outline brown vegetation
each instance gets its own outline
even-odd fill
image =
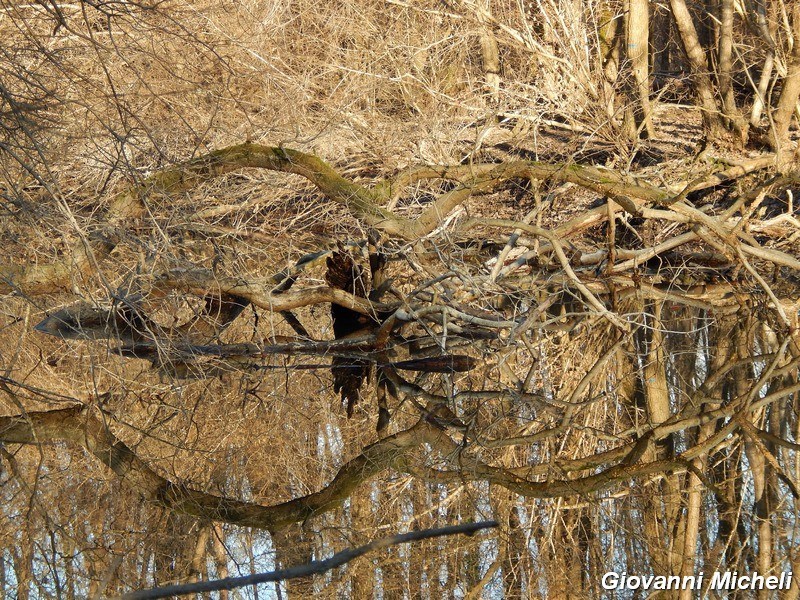
[[[401,531],[495,519],[501,527],[473,538],[429,540],[353,560],[347,568],[246,593],[298,597],[604,597],[599,577],[608,570],[671,576],[726,569],[775,574],[797,565],[800,326],[800,233],[795,119],[800,91],[800,8],[776,1],[740,10],[732,2],[684,3],[544,1],[532,6],[491,2],[199,2],[0,4],[2,82],[0,86],[0,486],[4,502],[0,586],[2,597],[93,597],[292,567]]]

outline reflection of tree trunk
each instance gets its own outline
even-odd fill
[[[581,509],[581,539],[585,540],[586,552],[581,555],[586,557],[583,571],[584,583],[583,587],[587,597],[598,598],[602,596],[601,580],[605,571],[603,567],[605,563],[602,544],[605,538],[604,533],[600,531],[597,515],[587,509]]]
[[[744,494],[741,477],[742,450],[741,446],[723,451],[723,460],[717,459],[712,469],[713,479],[726,499],[716,505],[719,518],[718,536],[709,558],[712,564],[719,560],[728,569],[741,571],[752,570],[752,565],[748,566],[748,556],[750,545],[746,543],[748,536],[740,513]],[[734,340],[741,336],[739,322],[734,324],[717,327],[715,337],[709,340],[709,347],[714,352],[710,361],[712,372],[739,356],[734,351]],[[739,393],[735,381],[738,377],[734,374],[727,376],[712,389],[708,390],[710,397],[715,399],[704,408],[713,409],[732,400]],[[715,427],[715,433],[724,425],[719,422]]]
[[[409,561],[408,568],[407,588],[409,592],[409,597],[424,597],[422,587],[422,565],[421,561]],[[393,588],[399,590],[404,588],[397,587],[398,588]]]
[[[627,309],[652,314],[645,327],[641,327],[625,351],[620,353],[620,364],[618,371],[617,391],[621,401],[627,403],[632,414],[645,414],[650,427],[667,420],[670,415],[670,406],[666,375],[666,359],[661,318],[661,307],[658,302]],[[652,482],[651,486],[661,486],[659,493],[645,492],[638,500],[643,514],[638,526],[642,531],[653,575],[669,575],[677,571],[673,569],[675,537],[680,537],[674,526],[680,511],[680,485],[678,475],[666,475],[658,482]],[[669,437],[648,447],[641,459],[646,462],[668,458],[672,452],[672,441]]]
[[[661,302],[652,302],[645,311],[653,314],[646,335],[646,353],[642,372],[648,422],[651,427],[668,420],[671,413],[667,379]],[[675,552],[680,552],[681,548],[679,538],[682,532],[673,527],[680,513],[680,483],[677,475],[665,475],[661,481],[662,493],[658,495],[659,501],[649,503],[652,513],[647,520],[652,522],[650,534],[654,544],[661,546],[662,567],[668,575],[679,571],[680,556]],[[672,454],[672,439],[668,437],[655,445],[644,457],[645,461],[665,459]],[[660,536],[657,542],[654,536]],[[656,524],[662,522],[661,528]]]
[[[565,593],[562,597],[568,600],[581,600],[587,597],[585,589],[585,536],[581,526],[581,511],[577,509],[561,510],[558,521],[560,533],[561,550],[565,557],[565,568],[562,574],[565,587]]]
[[[75,600],[76,596],[76,584],[78,581],[76,569],[75,559],[78,555],[76,541],[74,537],[70,537],[65,541],[66,547],[66,557],[65,574],[66,596],[67,600]],[[4,585],[2,574],[0,574],[0,590],[4,590]]]
[[[245,540],[247,545],[248,559],[251,573],[255,573],[258,572],[256,568],[255,549],[256,546],[255,541],[255,536],[252,530],[246,534]],[[260,600],[258,590],[259,585],[255,585],[251,588],[254,600]],[[275,583],[276,596],[279,596],[280,582]]]
[[[101,588],[101,582],[105,579],[104,574],[106,570],[105,564],[108,562],[108,553],[107,549],[99,545],[85,552],[84,559],[86,566],[89,582],[87,593],[88,600],[94,600],[101,597],[107,591]],[[92,515],[91,520],[88,524],[88,529],[94,533],[102,531],[104,525],[100,511],[95,511]],[[150,583],[144,578],[141,578],[138,586],[143,587]],[[150,562],[146,560],[142,562]]]
[[[743,571],[747,562],[745,543],[747,536],[739,511],[743,497],[743,491],[740,483],[742,454],[741,448],[726,451],[727,456],[724,461],[719,461],[715,470],[715,481],[719,481],[726,501],[724,507],[719,512],[719,534],[717,546],[724,551],[724,564],[730,569],[738,568]]]
[[[768,572],[772,562],[772,537],[771,514],[774,504],[772,494],[774,472],[763,451],[764,444],[750,432],[746,430],[742,433],[745,440],[744,449],[753,482],[754,500],[754,523],[756,532],[757,552],[755,569],[761,572]],[[736,395],[741,397],[747,393],[755,379],[751,365],[734,369],[734,387]],[[752,346],[748,328],[744,326],[739,329],[737,340],[737,358],[745,358],[750,355]],[[757,415],[742,415],[747,421],[759,419]],[[768,597],[759,592],[757,597],[760,599]],[[759,423],[753,423],[757,427]]]
[[[506,597],[510,599],[523,598],[523,586],[524,570],[523,566],[524,546],[524,537],[521,531],[518,509],[513,503],[513,495],[509,495],[508,500],[507,522],[508,528],[508,544],[506,556],[503,566],[505,588],[507,592]]]
[[[469,598],[469,593],[480,592],[484,586],[480,584],[482,578],[481,567],[487,557],[471,544],[465,544],[458,554],[459,571],[458,576],[467,594],[465,598]],[[450,523],[474,521],[476,509],[475,504],[476,499],[468,489],[463,489],[459,492],[457,500],[453,504],[453,514],[449,521]],[[477,598],[481,597],[478,593]]]
[[[295,523],[272,535],[273,543],[276,550],[276,560],[280,569],[308,563],[313,559],[313,541],[302,528],[301,524]],[[289,600],[310,598],[314,596],[313,576],[286,580],[285,587]]]
[[[32,544],[23,542],[20,549],[12,549],[13,562],[17,587],[17,600],[28,600],[30,597],[30,588],[32,581]]]
[[[572,510],[574,523],[574,538],[571,545],[574,556],[571,580],[575,586],[575,593],[579,593],[584,598],[589,597],[593,579],[590,575],[590,568],[593,562],[591,554],[593,538],[592,529],[592,522],[585,508]]]
[[[438,553],[433,552],[429,561],[408,561],[410,597],[432,598],[439,598],[439,582],[440,564]],[[414,519],[412,527],[416,529],[422,529],[435,526],[435,519],[431,514],[430,509],[434,504],[434,498],[430,487],[421,482],[415,481],[411,487],[412,492],[410,497],[411,513],[418,516]]]
[[[163,530],[164,534],[158,545],[154,550],[153,565],[153,583],[157,586],[161,586],[174,583],[175,554],[174,543],[174,518],[172,513],[167,513],[164,519]]]
[[[566,598],[568,587],[564,573],[566,573],[566,558],[560,547],[553,544],[550,540],[560,539],[559,533],[561,525],[560,506],[560,502],[548,512],[549,527],[543,532],[540,550],[543,569],[543,575],[547,585],[548,595],[553,598]],[[497,560],[504,559],[505,546],[501,541]]]
[[[683,577],[695,575],[695,558],[700,526],[700,516],[703,487],[701,481],[695,473],[689,473],[686,478],[686,488],[688,496],[683,528],[683,547],[675,549],[682,554],[681,561],[676,570]],[[690,600],[696,593],[687,588],[682,590],[679,595],[680,600]],[[705,459],[696,459],[693,463],[698,469],[703,470]]]
[[[779,455],[777,446],[772,441],[760,439],[754,428],[744,432],[746,436],[745,450],[753,472],[755,497],[755,512],[758,535],[758,546],[757,567],[760,572],[766,572],[773,566],[773,551],[776,545],[773,530],[773,515],[779,502],[777,476],[774,465]],[[772,435],[781,436],[783,424],[786,416],[780,405],[771,405],[764,410],[764,428]],[[767,393],[776,393],[787,384],[791,385],[792,379],[775,378],[770,384]],[[758,341],[766,351],[776,352],[778,348],[761,339]],[[768,590],[761,590],[758,594],[759,600],[765,600],[770,597]]]
[[[225,532],[221,524],[215,523],[213,527],[213,532],[212,549],[217,578],[224,579],[229,576],[228,563],[228,554],[225,545]],[[229,595],[227,590],[221,590],[219,593],[220,600],[228,600]]]
[[[695,575],[696,556],[699,537],[704,486],[695,473],[689,473],[686,477],[687,506],[684,519],[682,548],[677,549],[682,552],[680,570],[680,576],[690,576]],[[730,360],[730,333],[733,322],[728,321],[713,329],[713,337],[708,342],[707,348],[713,353],[709,365],[709,373],[715,373]],[[708,396],[714,399],[703,407],[705,412],[719,408],[722,403],[722,387],[718,385],[712,390],[708,390]],[[685,362],[677,375],[682,380],[689,381],[692,375],[696,358],[696,353],[687,354],[693,364]],[[696,438],[695,443],[701,443],[715,433],[715,423],[709,423],[700,427],[695,434]],[[702,457],[694,460],[692,464],[701,472],[706,472],[707,457]],[[694,593],[687,589],[680,592],[680,600],[690,600]],[[718,514],[725,510],[724,506],[718,505]],[[697,348],[698,341],[694,342]]]
[[[198,568],[204,561],[206,544],[208,540],[208,528],[205,526],[197,527],[195,519],[169,512],[164,519],[163,535],[154,556],[154,582],[156,586],[177,583],[197,581],[198,577],[206,567]]]
[[[639,364],[639,357],[647,361],[645,342],[640,329],[635,338],[627,342],[624,349],[620,350],[617,355],[616,391],[620,402],[632,417],[626,425],[631,426],[639,421],[638,415],[648,410],[643,374]],[[660,501],[655,494],[645,491],[640,497],[636,498],[636,502],[641,511],[641,518],[633,518],[633,510],[628,516],[630,520],[627,526],[641,530],[642,545],[646,548],[646,553],[649,559],[649,568],[654,575],[668,575],[669,567],[668,549],[666,545],[665,527],[663,527],[663,508]],[[640,550],[634,547],[634,542],[629,539],[629,546],[626,550],[626,570],[632,574],[638,567],[633,558]],[[642,302],[626,307],[628,311],[641,313],[646,310]],[[641,460],[652,460],[656,450],[652,449]]]
[[[446,561],[447,581],[445,589],[446,594],[452,594],[453,590],[457,589],[463,576],[461,572],[463,566],[462,557],[464,552],[463,548],[456,547],[446,550]],[[445,522],[450,523],[459,522],[459,515],[455,502],[450,502],[447,507],[445,514]]]
[[[351,511],[351,529],[361,538],[355,545],[360,545],[371,540],[374,529],[372,521],[372,504],[370,496],[372,486],[366,485],[354,491],[350,499]],[[351,564],[349,570],[351,577],[353,598],[372,598],[374,594],[374,570],[372,557],[366,556]]]
[[[188,583],[196,582],[207,578],[207,551],[211,530],[211,524],[206,524],[200,527],[194,546],[194,551],[190,563],[189,575],[184,579]]]
[[[514,495],[503,489],[495,488],[495,493],[490,494],[492,510],[495,519],[501,524],[501,528],[498,532],[498,560],[501,568],[504,592],[504,598],[515,599],[522,599],[523,574],[520,562],[521,556],[518,542],[521,534],[520,525],[514,502]]]

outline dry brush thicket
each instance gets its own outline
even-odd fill
[[[2,492],[0,591],[4,597],[102,597],[155,586],[242,575],[297,565],[404,530],[496,519],[501,528],[470,538],[445,537],[391,548],[315,578],[240,590],[249,597],[603,597],[599,577],[608,570],[681,575],[725,569],[775,573],[797,566],[800,243],[793,131],[785,113],[800,66],[795,42],[800,16],[789,3],[766,3],[754,14],[674,0],[639,13],[641,2],[545,1],[534,4],[489,2],[175,2],[0,3],[0,137],[0,400],[0,488]],[[657,52],[623,51],[644,26]],[[713,54],[711,75],[696,61]]]

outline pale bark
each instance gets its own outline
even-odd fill
[[[679,574],[682,576],[695,576],[698,553],[697,548],[699,537],[704,486],[696,473],[688,473],[686,482],[687,499],[685,517],[683,547],[678,549],[682,554]],[[730,338],[733,322],[729,320],[721,323],[713,330],[715,337],[708,345],[716,350],[710,360],[709,373],[716,373],[723,369],[731,357]],[[712,400],[703,405],[706,410],[719,408],[722,403],[722,384],[717,384],[708,392]],[[712,436],[716,426],[709,423],[698,428],[696,443],[703,442]],[[707,457],[700,457],[693,462],[699,472],[705,472],[707,465]],[[692,590],[681,590],[680,600],[690,600],[693,594]],[[689,377],[695,365],[691,364],[687,370],[681,370],[682,377]],[[718,504],[719,515],[726,514],[730,507]],[[690,358],[696,358],[696,354],[692,353]]]
[[[219,523],[215,523],[212,527],[213,536],[211,541],[212,545],[212,553],[216,570],[216,579],[224,579],[229,577],[228,562],[228,553],[225,544],[225,532],[223,528]],[[220,600],[228,600],[229,595],[227,590],[221,590],[219,596]]]
[[[769,87],[771,82],[775,59],[774,51],[768,50],[762,69],[751,111],[750,126],[758,126],[762,117]]]
[[[792,160],[795,150],[789,140],[789,127],[797,106],[800,95],[800,5],[795,4],[792,13],[792,28],[794,40],[794,44],[787,62],[787,72],[783,82],[783,88],[776,108],[773,114],[774,132],[772,141],[773,147],[778,156],[779,167],[786,169]]]
[[[649,95],[650,91],[649,52],[650,4],[649,0],[628,0],[628,10],[626,22],[627,56],[630,62],[633,81],[633,92],[630,96],[629,101],[632,105],[632,114],[633,124],[632,139],[645,138],[652,138],[655,134],[651,116],[651,109]]]
[[[480,37],[482,64],[486,86],[490,99],[495,103],[499,102],[500,96],[500,84],[501,80],[500,75],[501,70],[499,48],[496,38],[486,17],[490,12],[491,7],[489,0],[482,0],[480,8],[476,13],[477,18],[482,27]]]
[[[717,68],[719,88],[719,92],[722,98],[723,113],[728,122],[728,128],[736,132],[742,143],[746,143],[748,132],[748,126],[741,112],[736,104],[733,87],[733,35],[734,13],[734,0],[720,0],[720,16],[718,50],[718,64]]]

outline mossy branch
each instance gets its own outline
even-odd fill
[[[631,182],[615,171],[574,164],[550,164],[523,160],[497,164],[415,167],[392,178],[379,182],[370,189],[346,179],[318,156],[283,147],[244,143],[214,151],[158,172],[118,194],[109,201],[106,228],[110,234],[125,221],[143,216],[146,211],[145,198],[153,194],[168,195],[182,192],[223,174],[246,168],[257,168],[299,175],[309,180],[330,200],[346,207],[354,218],[388,236],[411,241],[431,234],[451,211],[474,195],[491,192],[514,179],[523,179],[572,183],[612,199],[629,212],[638,214],[642,207],[653,204],[671,205],[676,199],[676,192],[639,182]],[[99,262],[109,256],[115,245],[107,240],[89,246],[79,241],[60,259],[48,264],[1,266],[0,271],[0,293],[19,291],[28,294],[40,294],[68,288],[76,271],[88,276]],[[381,206],[402,194],[404,189],[417,181],[440,179],[459,183],[457,187],[439,197],[414,220],[402,217]],[[569,235],[606,218],[606,208],[586,210],[554,233],[558,235]],[[765,158],[733,172],[727,171],[718,175],[725,178],[734,177],[768,165]],[[703,179],[684,187],[678,198],[685,196],[688,190],[701,189],[711,184]]]

